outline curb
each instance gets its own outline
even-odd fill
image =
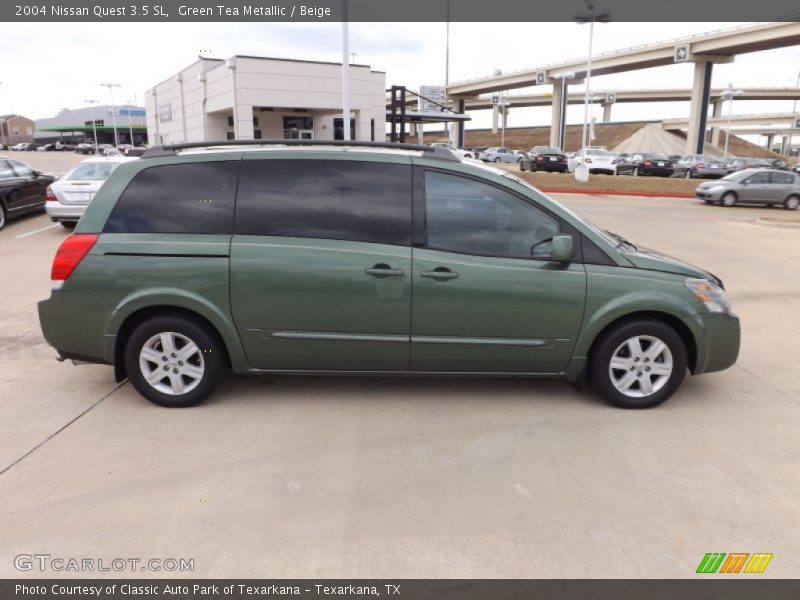
[[[685,198],[694,198],[694,194],[688,194],[665,192],[645,192],[619,191],[592,189],[556,188],[538,188],[541,192],[554,193],[585,194],[590,195],[612,195],[629,196],[652,197]]]

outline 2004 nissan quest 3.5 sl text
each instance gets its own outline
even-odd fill
[[[697,374],[726,369],[736,361],[741,330],[719,279],[708,272],[636,246],[615,234],[606,233],[509,173],[462,160],[445,148],[377,143],[301,142],[189,144],[151,148],[141,159],[120,165],[99,190],[74,232],[61,245],[52,264],[52,296],[38,305],[44,338],[65,358],[113,365],[118,382],[127,376],[141,395],[162,406],[192,406],[210,396],[227,367],[238,373],[284,373],[553,376],[580,383],[586,376],[613,405],[631,408],[655,407],[676,392],[688,370]]]

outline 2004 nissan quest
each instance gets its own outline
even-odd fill
[[[719,279],[706,271],[636,246],[619,236],[601,230],[515,176],[459,158],[445,148],[394,144],[281,141],[152,147],[141,159],[120,165],[99,190],[74,232],[60,245],[52,265],[52,296],[38,304],[44,338],[65,358],[113,365],[118,382],[127,377],[142,395],[156,404],[175,408],[197,404],[210,395],[228,366],[237,373],[283,373],[556,376],[581,384],[585,375],[613,405],[630,408],[653,407],[673,395],[688,370],[697,374],[726,369],[737,360],[741,330]]]

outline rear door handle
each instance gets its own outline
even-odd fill
[[[430,278],[436,280],[446,280],[455,279],[460,275],[456,272],[451,271],[445,267],[437,267],[436,269],[423,271],[421,273],[421,277]]]
[[[393,269],[387,264],[380,263],[373,266],[373,267],[364,269],[366,274],[377,278],[384,278],[402,276],[405,272],[401,269]]]

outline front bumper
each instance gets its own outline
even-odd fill
[[[719,201],[721,197],[725,190],[719,190],[697,189],[695,192],[695,197],[703,200],[712,201]]]
[[[740,322],[737,315],[721,314],[696,315],[696,322],[700,328],[700,335],[696,338],[697,346],[697,357],[694,374],[708,373],[727,369],[735,363],[739,354],[741,338]]]
[[[69,205],[58,202],[53,202],[51,201],[46,203],[45,208],[47,215],[54,221],[78,221],[83,215],[86,209],[87,205]]]

